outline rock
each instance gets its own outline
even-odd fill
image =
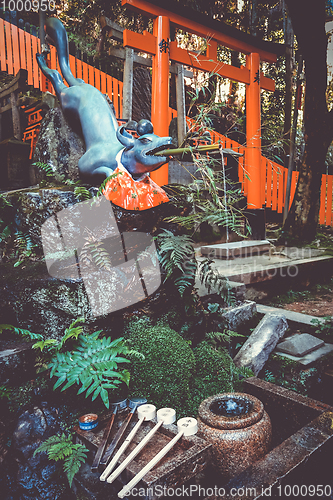
[[[77,203],[76,199],[73,192],[56,189],[40,189],[35,191],[15,193],[8,196],[8,200],[12,203],[15,213],[15,220],[21,232],[28,235],[34,245],[41,247],[41,226],[48,218],[64,209]]]
[[[60,108],[55,108],[49,110],[42,121],[33,160],[45,163],[51,166],[57,180],[61,180],[61,177],[75,181],[79,179],[78,162],[81,157],[85,152],[84,140],[79,135],[79,130],[74,131],[72,127],[67,122]],[[35,172],[37,182],[43,177],[37,168]]]
[[[45,262],[29,262],[17,268],[13,268],[12,262],[1,266],[0,289],[0,313],[2,317],[2,322],[17,325],[33,332],[55,338],[63,335],[65,329],[77,317],[84,316],[88,321],[92,317],[89,313],[90,309],[87,295],[82,281],[70,280],[56,280],[48,274]]]
[[[256,307],[256,303],[251,301],[245,301],[244,303],[237,306],[228,308],[222,315],[228,323],[228,328],[232,330],[238,331],[238,328],[242,325],[247,321],[250,320],[257,311]]]
[[[5,385],[9,383],[12,385],[17,384],[17,385],[35,377],[35,371],[34,364],[36,355],[36,351],[31,349],[32,343],[24,342],[26,343],[11,341],[0,341],[0,385]]]
[[[82,277],[78,277],[76,266],[68,266],[66,276],[50,276],[45,263],[27,260],[18,267],[13,267],[13,262],[0,263],[0,313],[3,323],[13,324],[50,337],[62,335],[66,327],[77,317],[84,316],[88,323],[95,323],[96,318],[92,313],[88,295]],[[46,220],[51,220],[54,215],[66,210],[73,212],[78,203],[74,196],[73,192],[55,189],[41,189],[37,191],[11,194],[9,200],[13,206],[12,220],[16,221],[18,228],[23,234],[27,234],[34,245],[37,255],[43,256],[41,236],[41,228]],[[163,227],[169,228],[169,224],[163,221],[166,217],[176,215],[180,211],[171,203],[166,203],[144,211],[131,211],[112,205],[117,226],[120,232],[134,234],[140,232],[154,235]],[[98,275],[95,289],[101,288],[101,297],[103,301],[99,308],[101,312],[96,330],[105,329],[110,330],[112,321],[105,321],[109,311],[107,305],[112,303],[118,294],[112,284],[106,289]],[[158,290],[144,300],[144,295],[133,304],[129,311],[137,310],[143,307],[162,311],[165,306],[165,293]],[[107,233],[108,220],[97,219],[96,226],[100,227],[100,234]],[[128,273],[124,278],[123,286],[126,287],[132,276]],[[116,313],[114,320],[117,324],[124,311]],[[77,229],[75,215],[69,221]],[[83,233],[83,244],[87,241]],[[56,252],[56,246],[50,250]],[[121,304],[126,308],[128,303]],[[58,242],[59,235],[57,228]]]
[[[13,497],[21,500],[56,500],[62,498],[72,499],[69,487],[66,482],[59,481],[59,464],[48,458],[46,453],[39,453],[34,456],[34,451],[39,447],[41,443],[51,436],[61,431],[61,427],[57,417],[57,411],[53,408],[49,408],[42,404],[41,407],[34,407],[32,411],[26,411],[19,417],[16,428],[13,434],[11,448],[10,447],[11,462],[5,463],[7,475],[6,487],[2,488],[2,498],[7,500]]]
[[[266,314],[263,318],[237,354],[234,359],[234,362],[237,367],[246,367],[251,369],[256,377],[264,366],[270,354],[274,349],[280,338],[282,338],[288,327],[288,324],[284,316],[276,314]]]
[[[75,476],[72,485],[72,489],[75,494],[75,499],[94,500],[117,499],[117,494],[121,488],[118,483],[109,484],[105,481],[99,481],[100,473],[95,473],[91,471],[91,465],[84,463],[81,467],[79,471]]]
[[[288,354],[299,357],[302,357],[313,351],[314,351],[321,347],[325,344],[323,340],[316,338],[316,337],[306,333],[298,334],[279,343],[278,348],[279,352]]]

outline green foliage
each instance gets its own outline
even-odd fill
[[[202,342],[193,350],[195,358],[195,370],[193,379],[191,383],[191,399],[192,413],[196,412],[198,407],[203,400],[210,396],[224,392],[231,392],[241,390],[241,379],[246,378],[253,375],[250,369],[238,368],[234,365],[233,361],[225,348],[216,348],[212,346],[210,342],[206,340]]]
[[[199,263],[199,268],[198,270],[200,282],[206,287],[209,293],[213,290],[221,296],[228,305],[232,305],[235,301],[235,296],[230,287],[228,278],[224,276],[218,271],[212,267],[213,261],[210,259],[205,259]]]
[[[201,224],[207,223],[211,226],[227,227],[239,235],[243,235],[244,222],[245,218],[241,211],[236,206],[238,201],[242,196],[239,189],[229,189],[226,196],[227,204],[225,204],[225,197],[220,185],[223,184],[223,177],[221,172],[216,172],[208,165],[214,160],[201,160],[196,158],[194,161],[203,178],[202,180],[195,180],[187,186],[177,186],[178,192],[174,198],[176,205],[180,207],[191,206],[193,211],[186,215],[173,216],[165,219],[169,222],[179,224],[183,227],[194,232],[198,230]]]
[[[228,279],[212,267],[213,262],[210,258],[198,263],[196,259],[193,244],[193,240],[187,235],[180,235],[176,236],[170,231],[163,229],[163,232],[157,236],[159,261],[166,272],[165,282],[168,279],[173,282],[181,297],[184,297],[185,292],[193,289],[195,279],[197,272],[200,282],[208,289],[208,293],[212,290],[220,295],[229,305],[233,303],[235,299],[228,283]],[[195,300],[195,295],[192,299]]]
[[[208,332],[205,337],[206,341],[215,347],[217,347],[224,343],[229,343],[232,338],[239,337],[244,337],[244,336],[238,333],[231,330],[226,329],[222,332]]]
[[[0,195],[0,245],[2,256],[14,257],[17,259],[13,266],[16,267],[22,263],[27,258],[31,255],[35,246],[32,241],[28,233],[23,233],[18,227],[15,218],[15,214],[13,210],[13,206],[5,195]]]
[[[111,341],[110,337],[99,338],[100,331],[89,335],[80,335],[78,339],[78,344],[76,348],[66,353],[56,352],[49,365],[51,369],[50,377],[56,376],[58,379],[54,386],[55,389],[63,384],[62,391],[76,384],[80,386],[78,394],[85,392],[86,396],[92,395],[92,401],[100,396],[106,407],[109,408],[109,402],[108,389],[115,389],[123,382],[128,385],[130,376],[129,372],[125,369],[119,370],[119,365],[130,361],[120,355],[126,355],[130,352],[122,338]]]
[[[35,166],[42,171],[45,172],[46,176],[49,177],[53,178],[54,176],[54,172],[51,166],[44,162],[38,161],[36,162],[35,162],[31,165]]]
[[[5,386],[4,385],[0,385],[0,400],[3,399],[5,399],[10,400],[11,396],[10,390]]]
[[[99,240],[95,236],[92,231],[91,231],[86,228],[85,231],[86,234],[85,239],[86,240],[80,252],[80,263],[89,265],[90,262],[93,262],[97,267],[101,269],[110,270],[112,266],[110,257],[103,245],[103,242]]]
[[[166,280],[171,278],[182,298],[186,289],[193,286],[197,268],[197,264],[194,255],[193,241],[188,235],[180,235],[176,236],[170,231],[163,229],[163,232],[159,234],[157,238],[158,244],[158,254],[160,262],[166,272]]]
[[[118,176],[119,175],[123,175],[123,172],[116,172],[107,177],[101,184],[99,188],[96,196],[100,196],[103,195],[103,191],[105,188],[108,182],[112,179]]]
[[[176,409],[178,415],[183,414],[186,402],[190,399],[190,389],[189,384],[194,366],[194,357],[190,345],[177,333],[168,326],[153,325],[145,318],[138,319],[134,318],[125,329],[125,334],[133,348],[141,352],[144,356],[144,360],[132,359],[131,392],[136,395],[143,395],[158,408],[171,406]]]
[[[53,170],[51,166],[44,162],[38,161],[31,164],[35,166],[40,170],[45,173],[47,179],[46,183],[51,182],[56,184],[75,185],[79,183],[81,181],[75,181],[68,179],[66,179],[65,175]],[[41,181],[39,185],[44,187],[45,181]]]
[[[14,267],[16,267],[22,263],[26,258],[30,257],[35,246],[32,242],[32,241],[28,233],[24,233],[21,231],[17,230],[15,233],[14,239],[14,243],[17,249],[18,260],[15,262]]]
[[[86,187],[82,186],[76,186],[74,189],[74,195],[78,202],[85,201],[92,198],[92,194],[91,193]]]
[[[43,336],[39,334],[34,333],[26,329],[22,329],[8,324],[0,324],[0,334],[4,331],[11,331],[16,335],[20,336],[21,337],[25,340],[32,341],[38,340],[38,341],[43,339]]]
[[[326,316],[322,318],[323,322],[318,319],[314,319],[310,321],[316,328],[315,333],[319,335],[321,337],[325,339],[332,339],[333,331],[333,317],[331,316]]]
[[[85,392],[86,397],[92,395],[92,401],[100,396],[105,406],[109,409],[109,400],[108,389],[115,389],[122,383],[129,384],[130,374],[122,365],[130,361],[123,356],[130,355],[140,357],[140,354],[129,349],[122,337],[112,341],[110,337],[100,337],[101,330],[90,334],[84,334],[83,328],[79,323],[84,323],[84,318],[78,318],[71,323],[60,340],[54,339],[46,339],[41,335],[9,325],[0,325],[0,332],[11,329],[14,333],[30,340],[38,340],[32,347],[41,351],[42,357],[37,362],[37,366],[41,366],[45,369],[50,368],[50,378],[54,376],[58,379],[54,385],[54,389],[64,384],[62,391],[76,384],[79,385],[78,394]]]
[[[192,260],[194,256],[193,241],[188,235],[180,235],[176,236],[170,231],[163,229],[163,232],[159,234],[157,238],[159,245],[160,262],[166,271],[167,272],[166,279],[167,279],[178,269],[185,274],[187,261]]]
[[[62,435],[56,435],[52,436],[42,443],[34,452],[34,457],[37,453],[46,452],[48,455],[49,460],[54,460],[56,461],[63,460],[63,469],[67,477],[70,487],[72,484],[73,478],[87,458],[88,449],[83,444],[73,444],[71,436],[67,436],[63,433]]]

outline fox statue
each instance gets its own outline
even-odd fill
[[[74,77],[69,66],[69,55],[67,34],[65,28],[59,19],[52,17],[46,20],[46,33],[54,44],[57,50],[60,68],[63,76],[69,87],[65,85],[59,71],[47,67],[43,54],[36,54],[39,67],[45,76],[51,81],[61,106],[63,113],[70,123],[74,123],[82,132],[85,143],[86,151],[78,162],[80,177],[88,182],[97,183],[110,176],[120,164],[128,171],[134,180],[139,180],[143,174],[156,170],[167,161],[167,157],[153,155],[157,152],[166,149],[171,143],[171,137],[160,137],[154,134],[151,122],[147,120],[141,120],[137,125],[138,138],[135,138],[127,132],[123,125],[119,127],[115,115],[104,96],[99,90],[79,79]]]

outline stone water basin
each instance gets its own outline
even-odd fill
[[[254,377],[244,381],[243,391],[256,397],[263,403],[272,423],[272,443],[271,450],[260,460],[249,466],[246,470],[234,477],[226,484],[221,485],[227,494],[233,493],[232,498],[242,500],[271,497],[282,498],[319,498],[333,498],[332,471],[333,435],[333,407]],[[211,485],[217,482],[206,474],[205,482]],[[210,498],[229,498],[224,495]],[[322,485],[324,495],[320,495]]]

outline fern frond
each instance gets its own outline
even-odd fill
[[[75,198],[79,201],[85,201],[92,198],[92,194],[91,193],[88,189],[83,186],[76,186],[74,189],[74,194]]]
[[[123,172],[117,172],[112,174],[103,181],[98,190],[97,195],[97,196],[101,196],[102,195],[107,183],[112,179],[118,176],[123,174]]]
[[[80,444],[72,445],[72,451],[70,455],[65,459],[63,466],[64,472],[66,473],[67,477],[70,487],[71,487],[73,479],[75,475],[79,470],[82,464],[86,461],[88,449],[84,445]]]
[[[87,398],[91,394],[93,400],[100,396],[107,408],[109,408],[109,400],[106,388],[116,388],[122,381],[128,385],[129,381],[129,372],[125,369],[119,370],[119,365],[130,361],[121,355],[127,355],[129,350],[122,337],[111,342],[111,339],[106,337],[99,339],[96,333],[88,335],[81,335],[78,339],[78,344],[76,349],[65,353],[57,352],[50,362],[49,367],[51,370],[50,377],[56,376],[58,379],[54,386],[54,390],[64,384],[62,391],[76,384],[79,385],[78,394],[85,392]]]
[[[62,435],[54,435],[49,438],[42,443],[34,452],[34,457],[37,453],[46,452],[48,455],[49,459],[58,460],[62,459],[69,454],[68,449],[71,443],[71,438],[63,433]]]
[[[7,226],[1,231],[0,236],[0,242],[5,241],[6,241],[9,236],[10,236],[11,232],[11,230],[9,226]]]
[[[110,257],[108,253],[103,246],[103,242],[97,239],[91,231],[87,228],[84,230],[87,234],[86,241],[80,251],[79,258],[82,263],[89,263],[90,261],[94,262],[97,267],[101,269],[110,270],[112,266]]]
[[[63,433],[62,435],[56,435],[52,436],[42,443],[34,452],[34,457],[37,453],[46,452],[48,455],[48,459],[56,461],[63,460],[63,469],[67,476],[70,486],[71,486],[74,477],[86,459],[88,450],[83,444],[73,444],[72,441],[71,436],[67,436]]]
[[[58,344],[58,341],[54,339],[46,339],[35,343],[32,347],[35,349],[40,349],[40,351],[43,351],[44,349],[48,351],[55,349]]]
[[[85,318],[80,317],[73,321],[69,327],[65,331],[65,333],[59,344],[59,349],[61,349],[66,342],[66,341],[70,339],[74,339],[77,340],[78,336],[83,333],[83,327],[81,326],[75,326],[80,323],[84,323],[85,322]]]
[[[35,162],[32,165],[36,166],[41,170],[45,172],[47,177],[52,177],[54,176],[54,172],[52,168],[49,164],[39,161]]]
[[[13,331],[13,333],[22,337],[25,339],[32,340],[36,340],[38,341],[43,340],[43,336],[39,334],[34,333],[26,329],[22,329],[9,324],[0,324],[0,333],[2,333],[2,331],[7,330]]]
[[[158,254],[160,263],[166,272],[166,276],[165,280],[172,278],[181,296],[183,296],[186,288],[193,286],[194,281],[197,269],[197,265],[194,254],[193,240],[187,235],[176,236],[170,231],[163,229],[163,232],[157,236],[158,246]],[[180,271],[181,275],[177,277],[177,275]]]
[[[209,259],[206,259],[199,263],[199,267],[198,271],[199,277],[200,282],[206,287],[209,293],[213,290],[221,296],[230,305],[235,302],[235,294],[230,288],[229,282],[228,278],[223,275],[218,271],[212,267],[213,260]]]

